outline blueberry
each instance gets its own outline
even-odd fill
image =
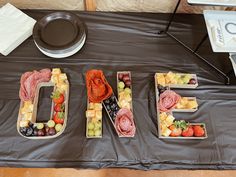
[[[32,136],[37,136],[38,134],[38,130],[39,129],[35,128],[34,129]]]
[[[114,95],[113,94],[110,98],[111,102],[116,102],[116,99]]]
[[[114,110],[116,110],[114,109],[118,106],[117,105],[113,103],[111,106],[111,109]]]
[[[106,109],[109,111],[111,109],[110,105],[106,105]]]
[[[109,104],[111,102],[109,101],[111,100],[108,99],[104,100],[105,105],[106,104]]]
[[[32,127],[28,127],[26,132],[25,136],[32,136],[34,131]]]
[[[21,127],[20,129],[20,133],[23,135],[25,135],[27,131],[27,128],[25,127]]]

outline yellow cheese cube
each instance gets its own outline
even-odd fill
[[[61,74],[61,72],[60,68],[53,68],[52,71],[52,75],[57,75]]]
[[[59,82],[59,80],[58,75],[52,75],[51,78],[51,82],[55,83],[53,84],[58,84]]]
[[[87,110],[86,113],[86,117],[89,118],[95,117],[95,110]]]
[[[172,115],[168,115],[166,119],[165,120],[166,126],[168,127],[173,124],[173,123],[175,119]]]
[[[19,124],[20,127],[28,127],[29,125],[29,121],[27,120],[21,120]]]
[[[164,129],[166,130],[162,132],[162,136],[168,137],[171,133],[171,130],[167,128],[168,129]]]
[[[67,80],[67,75],[65,73],[61,73],[60,75],[59,73],[59,82],[65,82],[63,81]]]
[[[102,110],[102,104],[100,103],[95,103],[94,105],[94,109],[97,110]]]
[[[88,109],[92,109],[90,110],[94,109],[94,103],[89,103],[88,108]]]
[[[95,117],[97,120],[101,120],[102,118],[102,111],[101,110],[99,111],[95,111]]]

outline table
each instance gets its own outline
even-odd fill
[[[199,49],[208,37],[208,34],[206,33],[195,48],[193,49],[184,43],[176,37],[169,32],[169,29],[171,25],[177,11],[180,4],[181,0],[178,0],[174,10],[168,23],[164,31],[159,31],[158,34],[162,34],[165,33],[169,36],[175,40],[181,45],[198,57],[201,60],[213,69],[219,74],[225,78],[225,83],[226,85],[230,84],[230,79],[228,76],[228,74],[232,72],[231,70],[229,73],[225,73],[214,65],[205,58],[203,56],[199,55],[198,51]],[[236,1],[234,0],[226,0],[223,2],[220,0],[188,0],[187,2],[192,5],[199,5],[218,6],[226,6],[230,7],[232,6],[236,6]]]
[[[0,166],[21,167],[59,167],[82,168],[98,168],[119,167],[145,170],[156,169],[236,169],[236,154],[235,127],[236,103],[235,86],[228,86],[222,85],[222,78],[213,73],[194,56],[167,36],[157,38],[156,29],[164,26],[169,14],[128,13],[76,12],[87,25],[88,31],[88,37],[85,45],[80,52],[66,59],[61,60],[51,59],[43,55],[34,44],[31,37],[6,57],[0,56],[0,134]],[[19,106],[18,94],[20,77],[22,73],[29,70],[45,68],[60,67],[68,74],[71,85],[68,122],[64,133],[59,138],[39,141],[26,139],[17,134],[16,123]],[[114,131],[110,121],[105,113],[103,119],[103,138],[98,140],[86,139],[85,134],[85,127],[86,121],[85,117],[86,103],[85,72],[92,68],[103,69],[107,79],[114,89],[116,88],[116,71],[127,70],[132,71],[133,87],[133,99],[134,113],[137,129],[137,135],[132,139],[125,138],[119,139]],[[165,72],[171,70],[175,72],[182,72],[197,73],[199,80],[199,87],[195,90],[177,90],[178,94],[197,96],[200,105],[199,110],[193,114],[175,114],[180,118],[186,116],[190,122],[206,122],[209,139],[198,141],[194,140],[184,141],[158,139],[155,103],[154,72]],[[36,20],[53,11],[24,11]],[[177,15],[180,19],[192,21],[193,15]],[[204,48],[205,52],[212,56],[209,46]],[[200,35],[197,33],[192,33],[186,37]],[[195,14],[194,19],[200,16]],[[174,26],[180,30],[179,26]]]

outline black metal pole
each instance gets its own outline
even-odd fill
[[[164,31],[165,33],[168,32],[170,26],[173,20],[178,8],[180,4],[181,0],[178,0],[178,1],[175,8],[173,13],[172,14],[167,26],[165,30]]]

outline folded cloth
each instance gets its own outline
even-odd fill
[[[17,47],[25,40],[30,36],[32,35],[32,32],[34,25],[36,22],[34,19],[25,14],[21,11],[9,3],[0,8],[0,53],[1,53],[6,56],[7,55]]]

